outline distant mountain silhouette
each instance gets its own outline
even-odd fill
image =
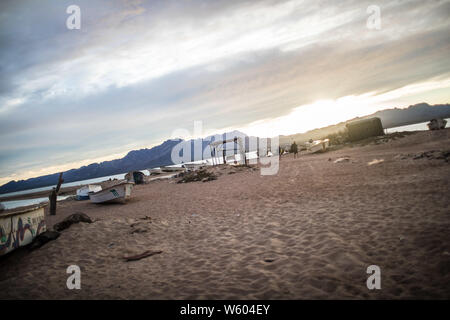
[[[374,117],[378,117],[382,120],[383,128],[391,128],[401,126],[429,121],[435,118],[450,118],[450,104],[430,105],[426,103],[422,103],[418,104],[412,105],[407,108],[403,109],[398,108],[382,110],[373,114],[362,118]]]
[[[68,170],[63,173],[64,183],[68,183],[78,181],[119,174],[135,170],[143,170],[156,167],[174,164],[171,158],[172,148],[181,142],[186,147],[190,145],[191,155],[188,161],[202,160],[202,153],[193,153],[197,144],[202,146],[203,154],[206,158],[210,158],[210,152],[208,147],[211,141],[220,140],[231,137],[242,137],[245,141],[246,151],[249,150],[248,136],[241,132],[236,131],[225,133],[207,137],[203,139],[190,140],[174,139],[168,140],[159,145],[149,149],[143,149],[130,151],[124,158],[99,163],[95,163],[75,169]],[[0,194],[55,185],[58,180],[59,173],[52,174],[18,181],[11,181],[5,184],[0,187]],[[226,150],[235,148],[234,143],[229,143],[225,145]]]
[[[285,147],[289,145],[294,141],[301,143],[308,141],[310,139],[321,139],[331,134],[336,133],[345,129],[345,124],[349,121],[366,118],[377,117],[381,119],[382,124],[384,129],[430,121],[431,119],[438,118],[450,118],[450,104],[430,105],[426,103],[420,103],[418,104],[412,105],[407,108],[401,109],[397,108],[381,110],[369,115],[352,119],[333,125],[308,131],[308,132],[284,136],[280,136],[280,145]]]
[[[92,164],[64,172],[63,177],[65,183],[78,181],[119,174],[135,170],[142,170],[150,168],[173,164],[171,157],[172,148],[180,143],[191,145],[191,154],[189,161],[202,160],[202,153],[194,154],[195,147],[200,145],[205,159],[210,157],[209,142],[232,137],[241,137],[244,141],[246,151],[254,151],[255,147],[250,148],[249,140],[257,137],[250,137],[239,131],[234,131],[198,139],[185,141],[181,139],[172,139],[150,149],[131,150],[126,156],[121,159]],[[428,121],[434,118],[450,118],[450,104],[431,106],[425,103],[420,103],[404,109],[386,109],[364,117],[380,117],[384,128],[388,128],[410,124]],[[24,180],[8,182],[0,187],[0,194],[55,185],[59,178],[57,173]],[[345,121],[341,123],[323,128],[313,130],[303,133],[286,136],[280,136],[280,145],[287,145],[294,141],[301,143],[310,139],[320,139],[328,135],[339,131],[345,128]],[[229,143],[224,147],[229,150],[237,147],[233,143]]]

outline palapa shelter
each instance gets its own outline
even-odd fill
[[[346,123],[346,127],[348,131],[349,139],[351,141],[356,141],[368,138],[368,137],[379,136],[384,135],[381,119],[377,117],[353,121]]]
[[[220,153],[222,153],[222,163],[225,164],[227,163],[227,149],[225,149],[225,145],[230,142],[233,142],[234,147],[229,151],[233,151],[233,155],[234,163],[237,164],[236,155],[239,149],[240,159],[241,163],[245,165],[247,162],[244,145],[241,137],[234,137],[234,138],[215,141],[209,144],[211,155],[212,165],[216,165],[220,164]],[[237,143],[238,149],[235,148]]]

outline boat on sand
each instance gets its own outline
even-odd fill
[[[98,192],[102,190],[102,187],[98,185],[86,185],[88,186],[84,186],[76,190],[76,200],[88,200],[89,198],[89,193],[92,192]]]
[[[103,188],[103,190],[93,193],[89,193],[90,202],[97,203],[122,202],[123,203],[130,198],[132,189],[134,185],[134,183],[126,181],[122,181],[113,185]]]
[[[163,166],[159,168],[162,170],[160,171],[165,172],[170,172],[185,171],[185,168],[184,168],[180,166]]]
[[[40,205],[35,205],[0,211],[0,256],[8,253],[18,248],[29,244],[40,234],[46,231],[46,227],[44,211],[46,204],[38,204]]]

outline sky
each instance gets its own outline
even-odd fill
[[[184,1],[94,0],[51,0],[29,1],[8,0],[0,2],[0,184],[75,168],[88,164],[122,157],[130,150],[155,146],[184,130],[186,138],[240,129],[249,135],[270,136],[303,132],[392,107],[404,108],[421,101],[433,104],[450,103],[450,1],[366,1],[356,0],[282,1],[188,0]],[[65,11],[71,4],[80,7],[80,29],[68,29],[66,22],[70,15]],[[203,133],[193,132],[194,121],[202,121]],[[373,6],[379,9],[379,21],[374,13]]]

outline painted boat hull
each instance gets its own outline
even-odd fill
[[[16,209],[9,211],[2,212],[0,215],[0,256],[8,253],[18,248],[29,244],[40,234],[46,231],[44,208],[45,206],[36,206],[31,208],[20,210]]]
[[[90,201],[93,203],[97,203],[120,202],[124,202],[130,198],[132,190],[134,183],[126,182],[127,183],[122,183],[106,188],[101,191],[94,193],[89,193]]]

